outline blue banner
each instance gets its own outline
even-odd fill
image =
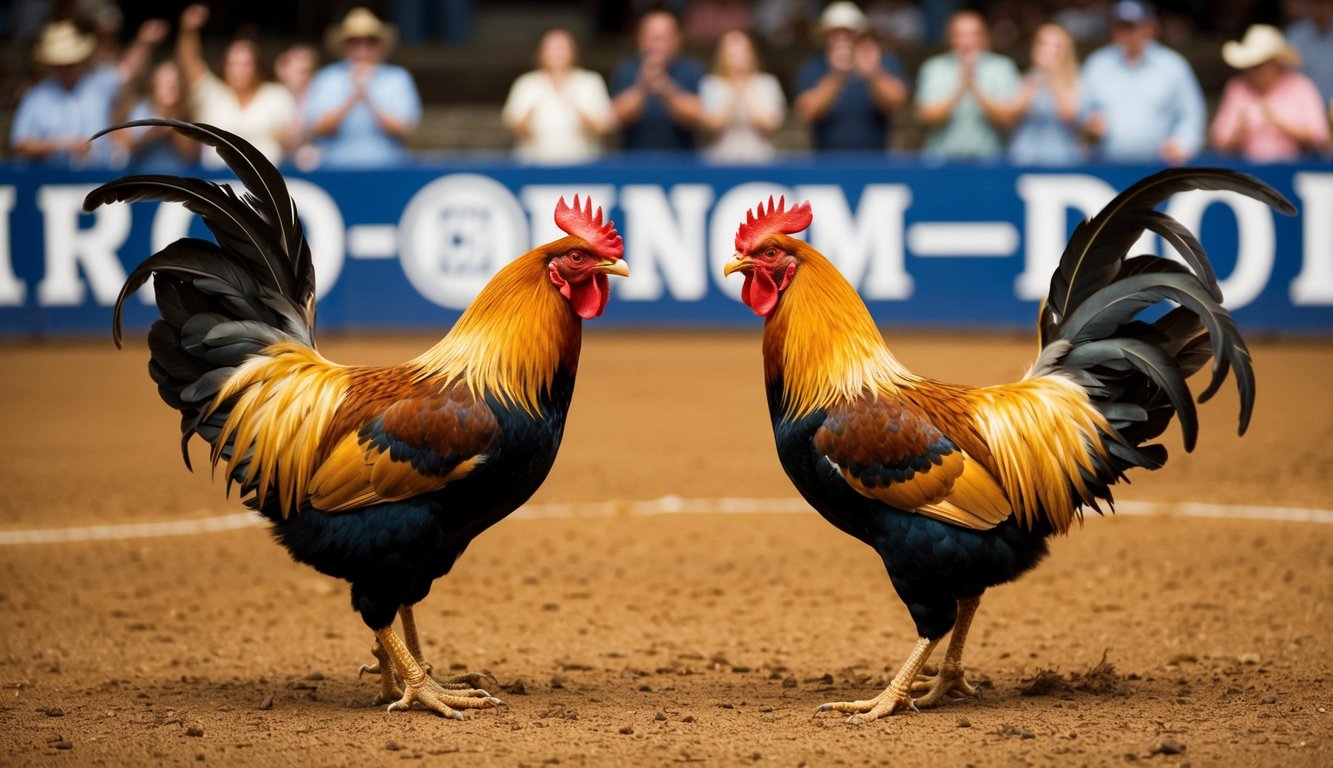
[[[1029,327],[1072,227],[1154,168],[1086,167],[1055,171],[996,166],[939,165],[878,157],[795,158],[765,167],[721,167],[673,158],[624,159],[571,168],[535,168],[494,161],[371,172],[331,172],[287,175],[317,262],[320,329],[446,329],[499,266],[535,245],[560,237],[552,213],[559,196],[588,195],[608,212],[624,238],[632,278],[614,281],[612,300],[598,326],[742,326],[759,322],[739,300],[740,279],[720,275],[745,211],[771,195],[812,202],[815,221],[803,236],[842,268],[882,324],[937,327]],[[85,193],[114,175],[40,170],[0,166],[0,334],[10,337],[107,333],[112,303],[129,269],[152,252],[187,234],[208,238],[206,230],[180,205],[112,205],[86,215],[80,210]],[[1301,212],[1289,218],[1233,193],[1195,192],[1176,196],[1164,209],[1198,234],[1214,262],[1229,305],[1246,330],[1323,333],[1333,330],[1333,168],[1326,165],[1247,167],[1292,200]],[[156,315],[148,292],[127,301],[127,328],[145,328]],[[1162,252],[1156,238],[1144,238],[1136,252]]]

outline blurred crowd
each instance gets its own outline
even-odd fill
[[[1005,160],[1024,165],[1061,166],[1091,161],[1181,165],[1202,152],[1228,153],[1256,163],[1328,157],[1333,86],[1333,0],[1293,0],[1283,4],[1284,21],[1219,27],[1218,55],[1232,72],[1212,110],[1190,62],[1167,42],[1184,36],[1177,19],[1140,0],[986,4],[984,13],[954,2],[940,20],[944,48],[908,73],[899,54],[903,47],[928,45],[934,4],[889,0],[814,2],[810,0],[680,0],[618,4],[632,26],[635,53],[603,74],[580,65],[578,39],[569,29],[549,28],[536,44],[535,67],[513,81],[499,115],[520,161],[544,164],[589,163],[609,151],[694,152],[717,163],[763,163],[779,154],[775,137],[791,117],[807,133],[812,152],[885,151],[904,121],[921,130],[920,153],[940,161]],[[423,105],[411,72],[389,62],[399,30],[366,8],[353,8],[329,27],[322,46],[294,44],[267,61],[253,37],[241,33],[228,42],[217,62],[208,61],[201,36],[210,18],[209,6],[196,3],[172,19],[146,20],[128,42],[67,18],[47,22],[33,43],[31,56],[39,74],[18,100],[10,133],[10,152],[25,162],[71,167],[127,167],[158,172],[219,164],[215,154],[158,127],[138,127],[90,143],[87,138],[113,122],[158,117],[207,122],[246,137],[270,159],[303,169],[393,166],[409,159],[408,141],[420,123]],[[788,87],[763,67],[756,39],[770,52],[805,34],[818,40],[818,51],[796,67]],[[995,39],[1028,48],[1024,67],[996,50]],[[682,53],[684,40],[713,48],[711,60],[703,63]]]

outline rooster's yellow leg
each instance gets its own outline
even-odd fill
[[[396,701],[403,696],[403,692],[398,686],[388,654],[377,636],[371,651],[377,660],[376,665],[362,665],[358,671],[358,677],[366,673],[377,674],[381,675],[381,694],[374,700],[374,704],[385,704]]]
[[[928,668],[924,670],[928,676],[919,676],[910,687],[911,694],[924,694],[912,702],[919,708],[932,708],[944,703],[947,697],[955,699],[980,696],[978,691],[965,680],[962,655],[969,628],[980,601],[979,597],[959,599],[956,620],[943,662],[937,670]]]
[[[414,703],[420,703],[428,709],[448,718],[460,720],[464,719],[461,709],[476,709],[502,706],[503,702],[483,690],[475,689],[461,689],[447,690],[429,676],[394,632],[390,626],[375,630],[376,639],[387,653],[389,663],[402,681],[404,692],[402,698],[388,705],[388,711],[408,710]]]
[[[819,707],[818,712],[834,711],[854,713],[846,720],[850,724],[861,724],[871,722],[905,708],[916,708],[909,695],[911,682],[915,679],[939,641],[920,637],[910,655],[888,686],[881,694],[873,699],[860,701],[827,703]]]
[[[401,620],[404,640],[407,648],[413,657],[429,676],[433,669],[432,665],[424,659],[415,622],[412,605],[401,605],[398,612]]]

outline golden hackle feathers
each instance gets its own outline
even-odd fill
[[[562,366],[574,374],[581,340],[581,323],[568,304],[546,280],[546,255],[571,246],[574,238],[567,238],[548,244],[510,263],[496,274],[441,341],[408,364],[417,380],[437,379],[443,381],[459,378],[477,395],[489,392],[505,403],[536,414],[542,393],[548,390],[558,369]]]
[[[896,392],[903,383],[918,379],[894,358],[859,295],[828,260],[804,242],[787,237],[781,241],[797,255],[799,265],[778,306],[766,322],[764,341],[766,380],[770,382],[781,376],[783,383],[783,401],[789,418],[799,418],[840,400],[854,398],[864,391]]]

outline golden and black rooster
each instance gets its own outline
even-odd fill
[[[985,589],[1017,578],[1045,556],[1049,535],[1066,532],[1086,508],[1112,502],[1110,487],[1134,467],[1157,469],[1167,460],[1165,448],[1150,443],[1178,416],[1187,451],[1197,442],[1197,414],[1185,380],[1212,359],[1212,379],[1199,399],[1209,399],[1232,371],[1240,393],[1240,432],[1249,424],[1255,389],[1250,357],[1236,324],[1224,307],[1215,274],[1196,236],[1155,207],[1174,193],[1194,189],[1231,190],[1255,198],[1289,214],[1295,210],[1279,193],[1250,176],[1226,170],[1186,168],[1165,171],[1138,182],[1075,230],[1062,256],[1039,318],[1040,355],[1022,381],[990,387],[958,386],[917,376],[895,359],[856,291],[824,256],[793,235],[807,228],[813,216],[810,206],[762,205],[740,226],[725,274],[744,273],[743,301],[765,319],[763,342],[764,378],[779,460],[798,491],[826,520],[875,549],[914,621],[920,639],[885,691],[870,700],[824,704],[819,710],[851,713],[851,722],[869,722],[907,707],[926,707],[975,692],[965,679],[961,655],[970,623]],[[1157,234],[1183,257],[1184,264],[1151,255],[1129,256],[1127,252],[1145,230]],[[936,675],[918,677],[938,641],[953,633]],[[1166,301],[1179,305],[1152,320],[1139,319],[1144,310]]]
[[[239,484],[247,503],[272,521],[275,536],[295,559],[351,583],[352,604],[375,634],[382,693],[393,711],[419,702],[442,715],[461,719],[460,709],[493,707],[501,702],[475,686],[476,675],[437,683],[421,653],[411,607],[426,597],[435,579],[447,573],[472,539],[525,502],[543,482],[557,455],[574,386],[584,320],[600,316],[608,301],[608,275],[628,275],[621,238],[599,210],[559,200],[554,220],[569,235],[520,256],[496,274],[444,338],[413,361],[393,367],[342,366],[324,359],[315,348],[315,275],[298,213],[280,174],[248,142],[211,126],[152,119],[118,126],[164,125],[215,148],[248,191],[244,196],[204,180],[166,176],[131,176],[103,185],[87,196],[86,210],[111,202],[155,200],[180,202],[201,217],[218,241],[182,238],[144,261],[130,275],[115,308],[115,339],[120,344],[120,306],[151,277],[161,318],[149,330],[150,372],[164,401],[182,414],[182,451],[196,433],[211,445],[213,465],[224,464],[228,485]],[[404,640],[391,629],[395,613],[402,618]]]

